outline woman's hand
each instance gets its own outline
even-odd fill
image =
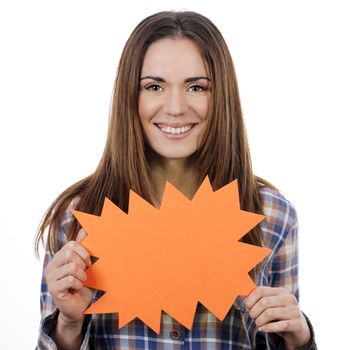
[[[245,305],[249,312],[250,317],[254,319],[259,330],[269,333],[276,333],[285,339],[286,349],[297,349],[308,343],[311,335],[309,327],[305,318],[299,307],[298,303],[294,295],[290,293],[284,288],[279,288],[265,287],[259,286],[245,299]]]
[[[88,288],[82,286],[87,277],[85,271],[91,264],[90,256],[86,249],[79,244],[86,236],[85,230],[81,229],[78,234],[76,241],[71,241],[64,245],[62,249],[55,254],[51,262],[47,266],[45,270],[48,289],[52,297],[55,304],[60,311],[60,318],[67,323],[81,323],[84,318],[83,313],[92,300],[93,292]]]

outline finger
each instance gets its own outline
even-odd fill
[[[288,306],[286,307],[270,308],[264,311],[255,321],[257,327],[261,327],[269,323],[284,320],[291,320],[297,318],[299,314],[299,308],[295,306]]]
[[[84,229],[80,229],[76,238],[76,242],[81,243],[87,236],[87,235]]]
[[[75,257],[77,257],[82,263],[84,268],[91,266],[90,258],[88,252],[78,243],[74,241],[70,241],[59,251],[55,254],[50,265],[50,268],[57,268],[72,261],[79,263]]]
[[[287,294],[289,292],[284,288],[268,287],[262,286],[260,286],[255,288],[251,294],[247,297],[244,303],[247,309],[250,310],[261,298],[271,296],[275,296]]]
[[[57,281],[67,276],[72,275],[78,279],[82,282],[86,281],[87,276],[84,270],[84,266],[83,268],[78,264],[74,262],[70,262],[70,263],[64,265],[57,269],[56,270],[53,279]]]
[[[91,263],[90,256],[87,250],[78,243],[75,241],[69,241],[65,246],[65,252],[62,254],[65,254],[66,262],[70,262],[71,257],[73,254],[73,252],[77,254],[85,263],[86,267],[90,267]]]
[[[85,263],[87,268],[91,266],[91,264],[90,256],[87,250],[78,243],[74,241],[68,242],[72,247],[72,248],[82,259]]]
[[[71,290],[77,291],[81,289],[83,287],[83,283],[75,277],[71,275],[69,275],[57,281],[55,285],[57,292],[65,292]]]
[[[56,260],[49,263],[46,268],[45,270],[46,278],[48,284],[54,283],[58,280],[62,278],[63,278],[63,273],[65,270],[67,264],[73,263],[81,269],[84,270],[86,269],[85,262],[74,252],[72,252],[69,263],[63,263],[67,260],[66,259],[62,253],[60,254],[57,253],[55,257]]]
[[[298,332],[300,329],[299,322],[295,320],[283,320],[275,322],[269,323],[268,323],[258,328],[260,329],[258,330],[268,333],[273,333],[294,332]]]
[[[270,308],[282,307],[290,305],[296,305],[298,304],[296,299],[294,295],[290,294],[287,294],[283,295],[271,296],[263,297],[257,301],[255,305],[249,310],[249,314],[251,318],[256,319],[260,315],[266,310]]]

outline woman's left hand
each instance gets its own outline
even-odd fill
[[[311,336],[310,329],[306,320],[299,307],[298,302],[294,295],[290,293],[284,288],[276,288],[259,286],[246,298],[245,305],[251,318],[254,319],[259,330],[269,333],[276,333],[285,339],[286,349],[297,349],[302,347],[309,342]]]

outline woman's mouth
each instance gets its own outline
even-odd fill
[[[155,124],[161,131],[163,135],[167,137],[167,138],[176,139],[181,139],[187,136],[195,125],[196,124],[188,124],[180,126],[171,126],[164,124],[158,123],[160,124]]]

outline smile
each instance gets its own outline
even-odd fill
[[[191,125],[184,126],[182,127],[177,127],[177,128],[166,126],[168,127],[161,127],[158,125],[159,128],[164,132],[168,134],[176,134],[185,133],[189,131],[193,126],[193,124]]]
[[[189,124],[181,126],[173,127],[170,126],[165,124],[156,124],[157,127],[161,130],[164,135],[170,138],[181,138],[187,135],[190,131],[195,125],[196,124]]]

